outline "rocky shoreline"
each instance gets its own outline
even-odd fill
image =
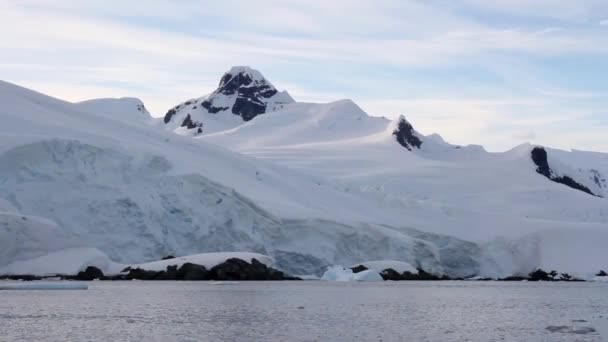
[[[154,280],[159,281],[163,280],[184,281],[269,281],[302,280],[299,278],[288,275],[283,272],[268,266],[254,258],[249,262],[236,258],[231,258],[209,269],[201,265],[187,262],[180,266],[174,265],[167,266],[165,270],[158,271],[127,267],[121,273],[113,275],[105,275],[98,267],[90,266],[75,275],[56,275],[43,277],[34,275],[0,275],[0,279],[31,281],[53,278],[58,278],[62,280],[77,280],[82,281],[103,280],[115,281],[132,280]]]
[[[188,262],[181,265],[168,265],[165,270],[150,270],[128,267],[118,274],[106,275],[97,267],[91,266],[75,275],[60,274],[44,276],[25,274],[0,275],[0,280],[11,280],[30,281],[50,279],[88,281],[96,280],[113,281],[139,280],[150,281],[278,281],[301,280],[301,278],[289,275],[279,270],[268,266],[254,258],[249,262],[236,258],[231,258],[209,269],[201,265]],[[418,268],[416,274],[408,271],[400,273],[391,268],[387,268],[378,273],[384,281],[523,281],[572,282],[584,282],[588,280],[576,278],[566,273],[554,271],[547,272],[541,269],[537,269],[526,276],[511,276],[503,278],[486,278],[482,277],[462,278],[456,278],[445,275],[435,275]],[[361,265],[349,269],[355,274],[369,269]],[[595,275],[599,277],[608,277],[608,273],[602,270]]]
[[[418,274],[407,271],[400,273],[390,268],[380,271],[380,274],[385,281],[437,281],[462,280],[485,281],[538,281],[561,282],[582,282],[587,281],[572,276],[567,273],[559,273],[554,270],[547,272],[541,269],[538,269],[530,273],[526,276],[511,276],[503,278],[485,278],[481,277],[465,278],[455,278],[444,274],[440,276],[429,273],[417,267]],[[350,268],[355,273],[366,271],[368,268],[362,265]],[[599,277],[604,277],[608,275],[605,271],[601,270],[595,275]]]

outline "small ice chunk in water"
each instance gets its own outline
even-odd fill
[[[0,290],[88,290],[88,285],[84,283],[74,282],[28,282],[26,283],[14,283],[0,284]]]
[[[587,334],[596,332],[595,328],[589,327],[584,327],[562,326],[548,326],[550,327],[545,328],[551,332],[559,333],[580,334]]]
[[[351,281],[354,274],[352,270],[345,268],[341,266],[330,266],[326,271],[321,278],[322,280],[331,281]]]
[[[353,275],[353,280],[363,282],[380,282],[385,280],[382,277],[377,271],[373,270],[367,270],[360,272]]]
[[[333,266],[328,268],[326,272],[323,275],[321,279],[328,281],[357,281],[362,282],[379,281],[383,281],[383,279],[377,271],[373,270],[368,270],[357,273],[354,273],[351,269],[340,266]]]
[[[233,281],[215,281],[210,283],[212,284],[210,285],[237,285],[240,283]]]

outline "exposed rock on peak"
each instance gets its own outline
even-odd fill
[[[420,149],[423,142],[420,138],[418,133],[414,129],[412,125],[407,121],[402,114],[397,121],[397,126],[392,133],[396,137],[397,142],[410,151],[414,148]]]
[[[278,92],[274,86],[262,76],[259,71],[246,67],[233,67],[223,75],[216,90],[209,95],[201,98],[187,101],[169,110],[166,114],[163,121],[173,129],[184,132],[194,132],[194,134],[207,133],[217,131],[214,126],[224,129],[233,127],[245,121],[250,121],[258,115],[277,110],[294,101],[286,91]],[[227,117],[229,113],[231,117]]]
[[[532,149],[531,154],[531,158],[534,163],[537,167],[536,171],[550,180],[554,182],[562,184],[574,189],[587,193],[591,195],[600,197],[592,192],[588,187],[576,181],[571,177],[567,175],[558,175],[551,168],[548,161],[548,155],[546,150],[542,147],[537,146]]]

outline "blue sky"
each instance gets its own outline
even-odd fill
[[[494,151],[505,150],[523,142],[569,148],[608,151],[608,2],[604,0],[475,0],[381,1],[337,0],[176,1],[54,0],[0,0],[0,31],[4,33],[0,43],[0,74],[2,79],[71,101],[102,97],[140,97],[155,115],[163,115],[168,108],[186,99],[203,95],[213,90],[224,72],[234,65],[248,65],[259,70],[278,88],[288,90],[296,100],[322,102],[351,98],[371,115],[394,117],[403,113],[422,134],[439,133],[448,141],[459,144],[481,144]]]

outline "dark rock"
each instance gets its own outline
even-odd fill
[[[249,121],[255,117],[266,112],[268,100],[279,92],[266,80],[255,72],[246,68],[239,69],[235,68],[223,76],[220,81],[217,89],[203,100],[200,101],[200,107],[206,109],[208,113],[213,114],[229,110],[235,115],[241,116],[244,121]],[[164,119],[164,123],[169,123],[177,112],[184,110],[193,110],[198,108],[196,99],[191,107],[192,102],[188,101],[168,111]],[[202,133],[203,127],[203,123],[195,121],[198,117],[193,118],[187,115],[180,126],[190,129],[195,129],[198,134]],[[235,101],[232,107],[226,105],[223,97],[228,96]]]
[[[510,277],[502,278],[501,278],[497,280],[504,281],[521,281],[529,279],[523,276],[508,276]]]
[[[580,282],[585,280],[578,279],[566,273],[559,274],[557,271],[552,271],[548,273],[541,269],[537,269],[529,274],[527,277],[521,276],[511,276],[503,278],[497,280],[504,281],[521,281],[525,280],[532,281],[550,281],[554,282],[559,281],[563,281]]]
[[[398,273],[398,272],[391,268],[390,268],[382,271],[380,274],[383,279],[383,280],[388,281],[386,280],[395,281],[404,280],[401,274]]]
[[[178,280],[178,270],[177,265],[169,265],[171,266],[167,266],[166,271],[165,270],[167,280]]]
[[[435,281],[440,280],[462,280],[460,279],[453,279],[446,275],[445,274],[440,276],[435,275],[427,272],[420,268],[417,268],[418,272],[417,276],[419,281],[420,280],[431,280]]]
[[[211,273],[203,266],[190,263],[185,263],[177,270],[176,275],[176,280],[186,280],[190,281],[201,280],[210,280]]]
[[[91,281],[95,279],[103,279],[104,275],[102,271],[98,268],[93,266],[88,266],[85,270],[80,272],[76,275],[74,279],[76,280]]]
[[[551,281],[553,280],[548,273],[541,269],[537,269],[529,274],[528,276],[528,280],[531,281]]]
[[[41,280],[44,278],[42,277],[33,275],[23,274],[21,275],[0,275],[0,279],[5,280],[13,280],[30,281]]]
[[[237,97],[232,108],[232,113],[241,116],[244,121],[249,121],[255,117],[266,112],[266,105],[261,99],[267,99],[277,94],[277,90],[264,80],[252,80],[248,74],[240,72],[234,75],[230,73],[226,73],[222,78],[216,92],[226,95],[236,95]],[[218,111],[228,109],[225,107],[213,107],[212,103],[202,105],[212,114],[211,108]]]
[[[164,257],[160,260],[166,260],[173,259],[176,257],[172,255],[169,255]]]
[[[235,258],[231,258],[220,264],[215,266],[210,270],[212,279],[217,280],[297,280],[298,278],[285,275],[284,273],[273,268],[269,268],[264,264],[253,258],[250,264],[240,259]]]
[[[353,272],[354,273],[358,273],[369,269],[363,265],[358,265],[356,266],[351,268],[351,269]]]
[[[226,73],[220,80],[219,86],[217,91],[225,95],[234,95],[239,88],[250,85],[253,81],[249,75],[243,73],[239,73],[235,75],[230,73]]]
[[[608,276],[608,272],[607,274],[604,270],[600,270],[596,275],[596,276],[601,277],[603,277]]]
[[[416,135],[412,125],[402,116],[399,120],[397,129],[394,130],[392,134],[395,136],[398,143],[407,149],[411,151],[413,147],[420,149],[422,142]]]
[[[184,263],[179,269],[177,265],[167,266],[166,271],[151,271],[138,268],[129,268],[124,270],[128,274],[119,276],[117,280],[127,279],[128,280],[136,279],[141,280],[237,280],[302,280],[299,278],[289,276],[280,271],[269,267],[255,259],[248,263],[240,259],[232,258],[208,270],[203,266],[191,263]]]
[[[555,176],[548,163],[547,152],[543,147],[534,147],[531,152],[531,158],[534,163],[537,167],[536,171],[550,180],[557,183],[565,185],[576,190],[584,192],[593,196],[596,196],[589,188],[577,182],[569,176]]]
[[[140,268],[131,269],[133,268],[131,268],[125,278],[130,280],[134,279],[143,280],[156,280],[156,278],[162,278],[164,277],[162,273],[167,273],[163,271],[152,271],[144,270]]]
[[[552,280],[556,280],[557,275],[558,277],[558,272],[554,270],[552,270],[552,271],[548,273],[548,275],[551,279]]]
[[[190,114],[187,114],[186,118],[183,121],[181,125],[181,127],[187,127],[187,129],[202,128],[203,126],[203,124],[199,122],[193,121]]]
[[[206,100],[201,103],[201,106],[206,109],[209,113],[214,114],[219,113],[217,112],[223,111],[229,109],[229,107],[214,107],[210,101]]]
[[[249,121],[258,115],[265,113],[266,109],[266,105],[260,102],[254,101],[249,98],[244,98],[238,97],[236,100],[232,108],[232,113],[238,115],[242,117],[244,121]]]
[[[587,193],[591,195],[596,196],[590,189],[583,185],[577,182],[568,176],[560,176],[562,177],[557,177],[552,179],[553,181],[567,186],[574,189]]]
[[[259,86],[247,87],[242,87],[238,89],[238,96],[244,98],[250,99],[256,101],[260,101],[260,97],[263,98],[269,98],[277,94],[277,90],[271,87],[263,81]]]
[[[165,124],[169,123],[174,115],[176,114],[176,110],[174,109],[170,109],[165,115],[163,120]]]
[[[407,271],[400,274],[393,269],[389,268],[382,271],[380,274],[384,280],[399,281],[429,281],[452,280],[462,280],[460,279],[453,279],[446,275],[438,276],[427,272],[417,267],[418,272],[417,274]]]
[[[553,173],[549,166],[548,162],[547,153],[545,149],[541,147],[534,147],[531,152],[531,156],[532,160],[537,167],[536,172],[548,178],[551,178]]]

